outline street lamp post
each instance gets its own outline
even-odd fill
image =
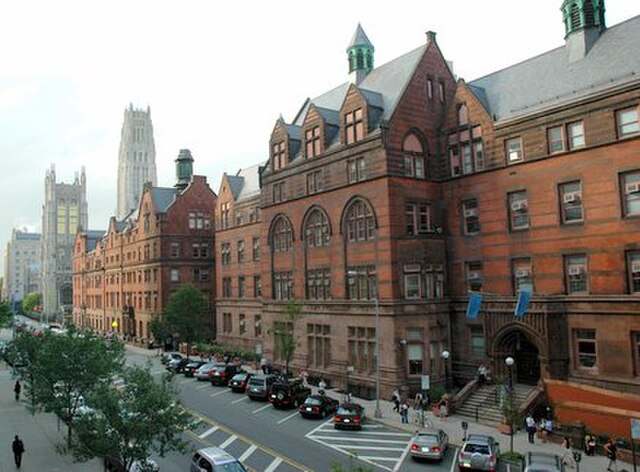
[[[377,285],[374,287],[375,317],[375,321],[376,339],[375,346],[376,368],[375,388],[376,390],[376,401],[374,414],[375,418],[382,418],[382,414],[379,401],[380,395],[380,355],[379,346],[380,342],[379,309],[379,305]]]
[[[510,447],[510,451],[513,452],[513,443],[514,427],[512,413],[513,415],[513,384],[512,369],[515,362],[514,357],[508,356],[505,360],[505,364],[507,365],[508,373],[508,387],[507,406],[509,413],[509,417],[508,419],[509,423]]]
[[[447,349],[441,353],[441,356],[444,363],[445,383],[445,391],[448,390],[449,386],[448,363],[448,361],[450,357],[450,353]]]

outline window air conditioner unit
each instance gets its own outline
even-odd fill
[[[640,273],[640,261],[636,260],[631,262],[631,271],[632,273],[636,274]]]
[[[329,279],[325,279],[324,281],[324,285],[327,286],[331,285],[330,284],[330,280]]]
[[[479,279],[480,279],[480,274],[477,272],[469,272],[468,277],[468,279],[474,279],[472,280]]]
[[[465,218],[476,217],[477,215],[477,209],[475,208],[469,208],[464,210],[464,216]]]
[[[640,191],[640,182],[634,182],[626,184],[625,191],[626,189],[626,194],[639,193]]]
[[[572,276],[578,276],[582,274],[583,272],[583,268],[581,267],[570,267],[569,270],[569,275]]]
[[[517,269],[515,273],[516,278],[524,278],[529,277],[531,273],[530,269]]]
[[[525,201],[516,201],[511,204],[511,207],[512,211],[516,212],[521,211],[526,211],[527,209],[527,202]]]
[[[433,265],[431,264],[426,264],[424,267],[424,271],[426,272],[430,272],[433,271]]]
[[[563,201],[565,204],[576,203],[580,202],[581,197],[579,193],[577,192],[568,192],[570,193],[566,193],[563,197]]]

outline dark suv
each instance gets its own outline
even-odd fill
[[[226,386],[231,378],[238,373],[238,369],[235,365],[223,364],[215,364],[212,368],[210,372],[210,380],[213,385]]]
[[[288,408],[293,407],[297,408],[299,405],[303,404],[307,397],[311,395],[311,389],[303,385],[302,381],[296,379],[283,382],[277,382],[273,384],[269,400],[276,408]]]
[[[246,392],[250,399],[255,400],[255,399],[268,400],[270,396],[272,386],[276,380],[274,375],[269,374],[264,375],[257,375],[252,377],[248,382]]]

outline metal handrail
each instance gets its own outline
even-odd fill
[[[482,408],[490,406],[499,405],[500,401],[499,400],[499,391],[500,385],[493,386],[493,388],[489,396],[479,405],[475,406],[475,423],[479,422],[479,412],[480,408]]]

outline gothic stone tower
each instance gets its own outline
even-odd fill
[[[42,262],[41,266],[43,315],[48,319],[55,319],[66,309],[72,306],[72,281],[71,258],[76,232],[81,228],[87,229],[88,219],[88,212],[86,198],[86,178],[84,168],[76,175],[73,184],[56,183],[55,166],[46,172],[45,183],[45,196],[42,214],[42,246],[41,250]]]
[[[117,218],[122,219],[133,209],[137,209],[144,184],[150,181],[154,187],[157,181],[155,159],[155,148],[152,122],[150,116],[150,107],[146,110],[136,109],[130,104],[129,108],[125,109],[123,126],[122,126],[118,165]]]

